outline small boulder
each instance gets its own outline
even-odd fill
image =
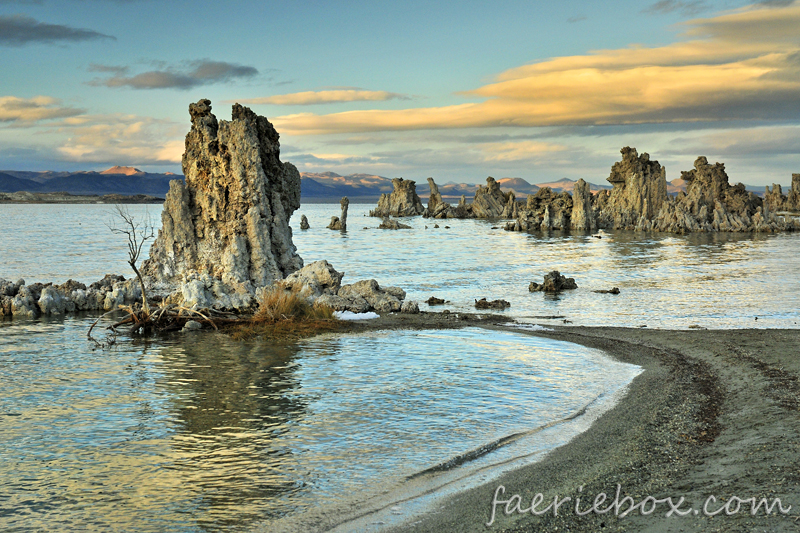
[[[338,292],[338,296],[349,299],[360,297],[367,301],[371,308],[378,312],[396,312],[400,310],[402,305],[401,300],[398,296],[402,293],[404,298],[405,292],[398,288],[388,287],[382,290],[376,280],[372,279],[369,280],[362,280],[352,284],[342,286]]]
[[[404,301],[401,307],[401,312],[409,314],[417,314],[420,312],[418,302],[411,300],[407,300],[409,301]]]
[[[571,290],[579,288],[573,278],[567,278],[558,271],[552,271],[544,276],[544,280],[542,284],[531,282],[529,286],[529,292],[559,292],[563,290]]]
[[[440,305],[441,305],[446,303],[444,299],[438,298],[434,296],[431,296],[426,302],[429,306]]]
[[[501,310],[510,307],[510,303],[508,301],[500,299],[491,301],[488,301],[485,297],[480,300],[475,300],[475,309],[497,309]]]
[[[284,279],[276,282],[276,286],[289,290],[296,291],[302,296],[309,298],[315,298],[325,294],[329,294],[334,295],[338,292],[344,273],[337,272],[332,265],[325,260],[319,260],[311,263],[291,274]]]

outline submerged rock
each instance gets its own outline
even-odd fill
[[[531,282],[529,286],[529,291],[532,292],[551,292],[549,293],[559,292],[563,290],[573,290],[579,288],[573,278],[567,278],[559,273],[561,272],[554,270],[544,276],[544,279],[542,284]]]
[[[613,289],[607,290],[595,290],[592,292],[603,294],[613,294],[615,295],[620,293],[620,289],[616,287],[611,288]]]
[[[389,229],[393,230],[404,229],[411,229],[411,226],[404,224],[400,223],[397,219],[389,219],[388,217],[384,217],[381,223],[378,227],[378,229]]]
[[[187,293],[199,295],[192,300],[199,306],[204,294],[225,300],[237,308],[252,304],[256,289],[267,286],[301,268],[303,264],[293,243],[289,217],[300,206],[300,176],[295,166],[280,161],[279,135],[267,119],[238,104],[232,106],[232,121],[218,121],[212,113],[209,99],[189,105],[192,127],[187,135],[182,163],[185,179],[171,181],[162,213],[162,227],[141,270],[155,296],[172,294],[172,301],[183,304],[187,291],[181,290],[185,283],[194,283]]]
[[[392,178],[393,192],[389,194],[382,194],[379,199],[377,208],[370,211],[369,215],[373,217],[404,216],[411,216],[422,215],[425,209],[416,191],[416,186],[415,181],[401,178]]]

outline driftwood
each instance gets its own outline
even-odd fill
[[[217,331],[221,325],[243,323],[249,320],[240,317],[233,313],[210,308],[198,310],[172,304],[162,304],[155,307],[151,304],[145,309],[140,304],[134,305],[121,305],[116,309],[107,312],[96,319],[87,332],[87,338],[98,347],[107,347],[108,341],[99,341],[92,336],[93,330],[103,318],[115,313],[124,312],[124,316],[105,328],[110,331],[114,338],[122,332],[128,335],[147,334],[174,331],[182,329],[189,320],[209,325]],[[124,326],[130,327],[123,330]]]

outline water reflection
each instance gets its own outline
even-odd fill
[[[5,466],[0,473],[0,527],[5,531],[53,530],[154,531],[240,530],[250,522],[275,519],[325,503],[335,503],[358,494],[369,495],[402,482],[407,476],[499,438],[569,414],[604,392],[630,380],[630,368],[609,361],[590,350],[522,336],[478,330],[380,333],[358,336],[328,336],[285,345],[259,341],[239,343],[217,334],[176,336],[147,343],[123,342],[113,351],[91,351],[83,335],[92,319],[69,319],[0,323],[0,448]]]

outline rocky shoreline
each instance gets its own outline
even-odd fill
[[[745,189],[743,184],[731,185],[723,163],[709,164],[706,157],[698,157],[692,170],[681,172],[681,179],[688,184],[686,191],[670,197],[667,192],[666,169],[646,153],[639,155],[635,148],[627,147],[621,149],[622,159],[613,165],[608,181],[614,188],[593,194],[587,182],[581,179],[575,184],[573,195],[567,192],[555,193],[547,186],[518,202],[513,191],[503,192],[494,178],[488,177],[485,186],[480,185],[471,204],[463,196],[456,207],[444,202],[433,179],[428,178],[431,193],[427,207],[423,207],[413,180],[393,179],[393,193],[381,195],[377,208],[370,212],[370,216],[420,216],[437,219],[514,219],[503,226],[506,231],[575,230],[592,232],[598,230],[627,230],[678,233],[703,232],[772,232],[800,230],[800,174],[792,174],[792,189],[785,196],[779,184],[767,187],[763,199]]]

